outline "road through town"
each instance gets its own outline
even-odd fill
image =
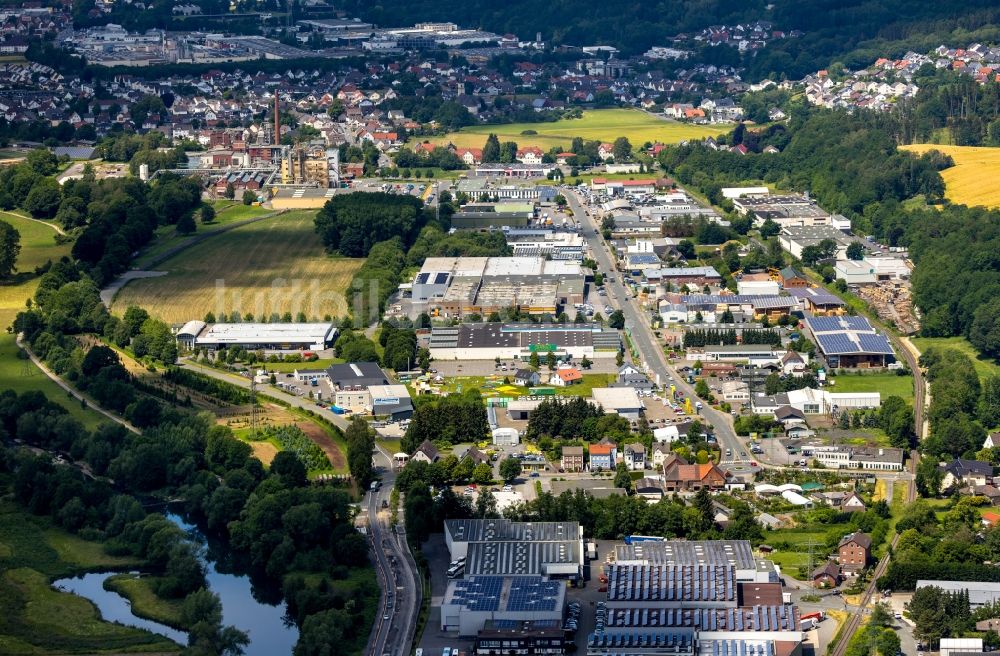
[[[654,381],[664,386],[672,383],[682,393],[694,401],[698,398],[694,391],[668,362],[663,349],[653,332],[648,312],[643,309],[626,286],[617,270],[608,246],[603,240],[595,220],[584,207],[576,192],[566,189],[564,193],[570,208],[581,225],[581,234],[586,241],[592,258],[597,262],[599,270],[609,275],[612,280],[604,282],[612,305],[622,311],[625,318],[625,328],[640,356],[640,363]],[[746,447],[736,434],[729,419],[725,414],[706,405],[700,412],[701,417],[712,426],[723,451],[722,463],[733,473],[738,475],[751,472],[750,459],[742,455]],[[726,456],[727,449],[731,455]]]

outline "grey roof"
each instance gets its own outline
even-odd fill
[[[947,592],[955,592],[968,591],[970,603],[974,605],[985,605],[995,603],[1000,600],[1000,582],[966,581],[936,580],[918,580],[916,584],[917,589],[925,587],[937,587]]]
[[[376,362],[358,362],[356,363],[343,363],[330,365],[327,370],[330,379],[333,384],[340,386],[360,386],[385,385],[391,382],[386,374]]]
[[[992,476],[993,472],[993,466],[988,462],[958,458],[948,463],[942,467],[942,470],[949,473],[958,478],[971,475],[988,476]]]
[[[458,519],[445,521],[445,528],[456,542],[476,542],[488,540],[537,541],[555,541],[574,540],[579,538],[579,522],[514,522],[504,519]]]
[[[815,305],[828,305],[842,306],[846,303],[834,294],[822,288],[803,288],[792,288],[788,290],[790,295],[799,299],[807,299]]]
[[[543,567],[547,564],[579,564],[582,559],[581,553],[582,545],[580,539],[569,539],[561,541],[498,541],[476,542],[470,544],[467,551],[466,575],[539,575],[545,573]]]
[[[750,305],[755,308],[787,308],[796,306],[799,302],[795,298],[787,296],[765,295],[746,295],[735,294],[731,295],[690,295],[681,297],[681,303],[688,305],[716,306],[721,305]]]
[[[755,567],[755,559],[749,542],[744,540],[669,540],[660,542],[641,542],[631,545],[615,544],[616,561],[641,561],[649,564],[670,565],[732,565],[740,569],[747,569]]]
[[[721,276],[712,266],[699,266],[697,267],[666,267],[647,272],[647,276],[651,276],[655,274],[662,278],[677,277],[692,277],[715,278],[721,278]]]
[[[615,608],[609,609],[607,623],[608,627],[693,627],[700,630],[723,631],[727,630],[750,631],[797,631],[799,610],[793,605],[776,605],[735,608]]]

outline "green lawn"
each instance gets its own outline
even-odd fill
[[[953,348],[969,356],[981,380],[991,376],[1000,375],[1000,366],[995,362],[980,355],[976,349],[963,337],[935,338],[915,337],[910,340],[921,353],[931,347]]]
[[[574,137],[610,143],[622,136],[627,137],[635,149],[646,142],[676,143],[689,139],[699,139],[728,132],[733,126],[729,125],[702,126],[668,120],[640,110],[630,109],[599,109],[586,111],[580,119],[567,119],[545,123],[518,123],[499,125],[482,125],[465,128],[460,131],[429,139],[433,143],[443,144],[452,143],[456,146],[482,148],[489,133],[497,134],[501,142],[514,140],[520,147],[537,146],[545,150],[555,147],[568,149]],[[538,134],[521,134],[526,131],[533,131]]]
[[[25,301],[33,296],[39,280],[34,274],[34,269],[50,260],[55,261],[70,252],[70,244],[60,244],[56,242],[57,232],[51,227],[40,222],[31,220],[12,212],[0,212],[0,220],[12,225],[20,234],[21,251],[16,262],[16,274],[12,279],[0,283],[0,328],[5,328],[11,324],[17,313],[25,308]]]
[[[255,364],[253,368],[265,368],[268,372],[291,373],[296,370],[309,369],[325,369],[334,364],[344,362],[343,359],[335,358],[324,359],[322,358],[311,362],[300,362],[296,363],[290,362],[278,362],[274,363],[270,362]]]
[[[880,374],[858,375],[849,374],[837,376],[832,379],[833,383],[831,390],[835,392],[880,392],[883,399],[888,396],[898,396],[908,401],[913,401],[913,378],[909,376],[899,376],[894,373],[878,373]]]
[[[65,407],[71,415],[83,423],[86,428],[91,430],[106,420],[97,412],[81,407],[80,403],[71,397],[28,360],[18,359],[17,354],[19,350],[15,342],[14,334],[0,333],[0,390],[12,389],[19,393],[37,390],[43,392],[48,399]]]

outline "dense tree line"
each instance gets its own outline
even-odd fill
[[[969,357],[955,349],[933,347],[925,351],[920,357],[920,366],[927,368],[927,376],[933,391],[927,413],[930,424],[930,433],[923,443],[922,452],[940,458],[970,456],[976,452],[984,442],[986,431],[977,416],[982,390],[978,375]]]
[[[576,439],[582,438],[592,443],[606,437],[616,441],[630,435],[630,427],[628,421],[616,414],[607,414],[598,406],[578,396],[568,400],[555,398],[543,400],[532,413],[524,437],[533,440],[561,437]]]
[[[398,167],[413,168],[421,168],[436,167],[446,170],[459,170],[467,168],[464,162],[450,149],[438,146],[428,153],[417,152],[404,147],[395,154],[395,162]]]
[[[692,329],[685,331],[683,339],[684,348],[695,347],[701,347],[709,345],[762,344],[768,344],[774,346],[781,346],[781,337],[776,331],[768,329],[744,329],[738,334],[735,329]]]
[[[412,244],[424,222],[422,201],[414,196],[380,193],[353,193],[332,197],[317,214],[315,219],[316,229],[327,249],[348,257],[366,257],[375,244],[398,237],[406,249]]]
[[[435,398],[425,397],[417,397],[411,422],[402,441],[402,447],[405,452],[412,453],[424,440],[437,441],[453,444],[466,442],[478,443],[489,436],[489,427],[485,405],[479,391],[475,389],[470,389],[463,392]]]

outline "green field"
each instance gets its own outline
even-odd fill
[[[162,637],[144,631],[102,621],[96,608],[86,599],[50,588],[52,580],[85,571],[135,567],[141,564],[129,559],[107,556],[100,544],[86,541],[51,526],[47,519],[23,513],[8,501],[0,504],[0,646],[0,653],[7,655],[53,653],[119,654],[126,653],[171,653],[179,651],[180,647]]]
[[[834,383],[830,389],[835,392],[880,392],[883,399],[888,396],[898,396],[908,401],[912,401],[914,395],[913,388],[913,378],[909,376],[899,376],[894,373],[881,373],[868,375],[843,375],[837,376],[832,379]]]
[[[798,577],[797,571],[799,567],[808,566],[810,562],[810,543],[813,543],[813,565],[817,566],[822,563],[826,554],[825,548],[826,534],[829,527],[781,529],[765,532],[765,542],[774,547],[775,551],[766,557],[781,567],[784,573],[793,577]],[[780,546],[787,542],[788,547]]]
[[[485,125],[470,127],[428,140],[434,143],[443,144],[451,143],[458,147],[482,148],[489,133],[495,133],[501,142],[514,140],[520,147],[537,146],[545,150],[555,147],[568,150],[574,137],[610,143],[620,136],[627,137],[635,149],[647,142],[676,143],[689,139],[699,139],[724,133],[731,129],[732,125],[702,126],[667,120],[643,111],[631,109],[600,109],[585,111],[581,119],[567,119],[546,123],[517,123],[497,125]],[[536,131],[536,135],[522,135],[527,130]]]
[[[970,357],[981,380],[991,376],[1000,375],[1000,365],[980,355],[976,349],[964,337],[932,338],[917,337],[910,340],[921,353],[931,347],[953,348],[960,351]]]
[[[41,222],[28,219],[11,212],[0,212],[0,220],[11,224],[20,234],[21,251],[16,263],[17,272],[11,280],[0,282],[0,327],[5,328],[12,322],[18,311],[23,310],[25,306],[25,300],[33,296],[39,280],[34,274],[34,269],[50,260],[55,261],[71,252],[71,244],[56,244],[57,231],[53,228]]]
[[[183,235],[177,232],[174,225],[161,226],[156,230],[154,239],[134,261],[133,268],[142,268],[169,250],[191,241],[218,231],[233,223],[273,213],[272,211],[258,206],[247,206],[237,202],[226,200],[211,203],[217,212],[214,222],[207,224],[201,223],[198,215],[196,214],[197,231],[192,235]]]
[[[121,290],[115,299],[113,309],[120,312],[130,305],[141,305],[163,321],[180,323],[193,319],[200,319],[208,312],[231,312],[252,313],[257,318],[275,313],[304,312],[310,320],[321,320],[325,315],[344,316],[347,312],[345,293],[355,272],[363,263],[362,259],[335,258],[326,255],[313,224],[315,209],[287,213],[236,228],[192,246],[157,266],[158,270],[168,271],[166,276],[134,281]]]
[[[0,327],[5,328],[11,324],[17,313],[25,308],[26,301],[33,296],[39,279],[34,273],[35,268],[70,253],[71,244],[57,244],[55,239],[58,234],[54,228],[41,222],[32,220],[11,212],[0,212],[0,219],[13,225],[21,235],[21,249],[16,265],[18,270],[13,279],[0,284]],[[18,350],[14,335],[4,332],[0,333],[0,389],[12,389],[20,393],[32,390],[42,391],[49,399],[65,407],[90,430],[102,421],[98,413],[84,409],[32,364],[17,357]]]

